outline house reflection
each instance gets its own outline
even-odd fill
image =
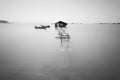
[[[68,50],[69,46],[70,38],[68,37],[60,37],[59,40],[60,38],[61,47],[63,48],[67,48]]]

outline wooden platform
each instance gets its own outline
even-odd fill
[[[72,37],[68,36],[57,36],[54,38],[65,39],[70,39]]]

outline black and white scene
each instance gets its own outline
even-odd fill
[[[120,80],[120,0],[0,0],[0,80]]]

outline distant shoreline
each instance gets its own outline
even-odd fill
[[[120,24],[119,22],[115,22],[111,23],[107,22],[109,23],[103,23],[105,22],[101,23],[103,22],[99,23],[85,23],[73,22],[68,22],[68,24]],[[43,23],[44,22],[13,22],[15,23],[35,23],[33,24],[37,23],[35,24],[41,23],[45,24],[45,22]],[[2,23],[6,23],[4,24],[9,23],[14,23],[12,22],[10,22],[6,20],[0,20],[0,25]],[[51,23],[50,21],[50,24],[54,24],[56,22]],[[46,24],[49,24],[49,22],[46,22]]]

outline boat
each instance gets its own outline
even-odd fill
[[[50,26],[48,25],[39,25],[41,26],[36,26],[33,28],[38,29],[43,29],[50,28]]]
[[[35,25],[35,29],[45,29],[47,28],[36,26]]]

